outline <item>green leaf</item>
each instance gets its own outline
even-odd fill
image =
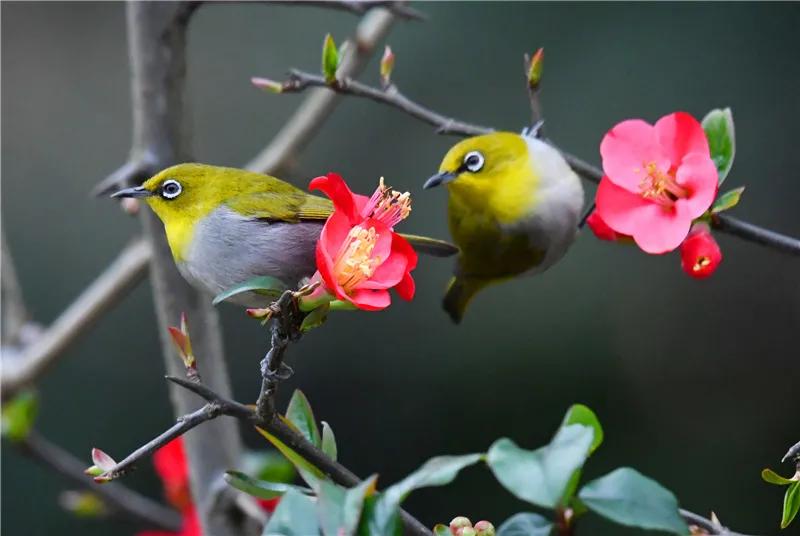
[[[688,527],[679,514],[677,500],[671,492],[653,480],[628,467],[622,467],[604,476],[586,484],[579,493],[579,498],[590,510],[619,524],[647,529],[663,530],[676,534],[685,535],[689,533]]]
[[[717,197],[712,206],[711,211],[713,213],[719,213],[730,209],[736,206],[739,202],[742,194],[746,187],[743,186],[729,191]]]
[[[702,121],[702,126],[706,134],[708,140],[711,157],[718,171],[719,184],[722,184],[729,172],[732,166],[735,154],[735,139],[734,126],[731,109],[729,107],[724,109],[714,109],[707,114]]]
[[[380,504],[381,495],[377,494],[369,497],[365,500],[363,507],[363,511],[357,533],[360,536],[403,536],[403,529],[397,508],[387,516],[385,507]]]
[[[593,431],[593,439],[589,453],[592,453],[599,447],[603,440],[604,434],[602,427],[595,413],[588,407],[582,404],[575,404],[570,407],[565,416],[561,425],[563,427],[574,424],[579,424],[591,427]]]
[[[27,437],[33,425],[38,413],[38,400],[36,394],[32,391],[23,391],[8,402],[3,405],[2,412],[2,435],[12,441],[22,441]]]
[[[319,490],[320,482],[326,479],[324,473],[279,439],[262,428],[256,427],[256,430],[263,436],[292,463],[309,486],[316,491]]]
[[[769,468],[765,468],[761,474],[763,480],[769,483],[779,485],[787,485],[791,484],[800,478],[800,473],[796,474],[794,478],[791,479],[780,476]]]
[[[310,443],[319,448],[321,445],[321,437],[309,402],[306,396],[297,388],[293,394],[288,405],[286,413],[286,417]]]
[[[326,421],[322,421],[322,431],[321,450],[332,459],[336,462],[338,454],[338,450],[334,434],[332,429]]]
[[[215,297],[212,303],[216,305],[236,295],[247,292],[253,292],[277,299],[288,288],[285,283],[276,278],[269,276],[260,276],[251,279],[227,289]]]
[[[370,495],[374,493],[377,475],[374,475],[352,488],[346,489],[329,481],[322,481],[317,506],[323,533],[327,536],[334,536],[354,534],[358,526],[365,500]]]
[[[327,319],[327,315],[331,309],[329,301],[318,306],[312,310],[304,317],[299,330],[304,333],[321,326]]]
[[[467,454],[469,455],[435,457],[430,459],[418,469],[399,482],[386,489],[379,497],[375,504],[370,527],[371,534],[387,534],[398,520],[398,509],[400,504],[412,491],[423,487],[440,486],[448,484],[453,481],[459,472],[466,467],[474,464],[481,460],[482,454]]]
[[[552,529],[552,523],[547,519],[537,513],[522,512],[514,515],[505,521],[497,530],[497,536],[549,536]]]
[[[323,43],[322,60],[322,72],[326,82],[329,83],[335,82],[336,78],[336,71],[339,65],[339,54],[331,34],[327,34]]]
[[[290,490],[294,490],[303,493],[312,493],[311,489],[284,483],[266,481],[255,479],[242,472],[234,471],[227,471],[223,478],[228,484],[237,489],[255,497],[263,499],[271,499],[284,494]]]
[[[268,451],[250,451],[245,453],[242,459],[242,466],[243,472],[255,478],[269,482],[286,483],[292,482],[296,476],[296,472],[293,465],[280,453],[273,450]]]
[[[787,488],[784,498],[783,511],[781,525],[781,529],[788,527],[795,517],[800,509],[800,482],[795,482]]]
[[[554,508],[564,501],[569,500],[565,492],[574,472],[580,469],[588,456],[593,440],[593,429],[577,423],[560,428],[550,444],[533,451],[523,450],[507,437],[497,440],[489,449],[487,462],[498,481],[508,490],[518,498],[546,508]]]
[[[452,536],[449,526],[442,524],[438,524],[433,527],[434,536]]]
[[[312,499],[295,490],[290,490],[285,493],[264,529],[262,536],[307,536],[318,535],[320,530],[318,522],[314,503]]]

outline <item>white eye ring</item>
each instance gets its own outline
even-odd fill
[[[476,151],[471,151],[464,156],[463,163],[467,170],[474,173],[480,171],[483,167],[485,161],[484,157],[480,152]]]
[[[161,196],[167,199],[174,199],[182,193],[182,188],[181,184],[177,180],[169,179],[162,184],[161,189]]]

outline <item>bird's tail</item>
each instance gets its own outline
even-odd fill
[[[469,304],[472,299],[479,291],[487,286],[492,282],[488,279],[480,278],[467,278],[455,276],[449,282],[442,304],[443,307],[455,324],[460,323]]]
[[[428,237],[401,233],[401,236],[408,240],[411,245],[418,251],[425,254],[438,257],[448,257],[455,254],[459,251],[457,247],[445,241]]]

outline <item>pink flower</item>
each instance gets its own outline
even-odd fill
[[[716,194],[718,179],[717,170],[711,158],[707,140],[701,125],[689,113],[677,112],[661,118],[653,126],[639,119],[623,121],[611,129],[603,139],[600,147],[605,175],[596,194],[597,214],[612,230],[632,237],[640,248],[649,253],[665,253],[678,247],[687,235],[694,219],[702,215],[710,206]]]
[[[708,226],[704,223],[699,223],[694,225],[688,236],[682,243],[680,249],[682,270],[692,277],[702,279],[711,276],[716,270],[722,260],[721,249],[711,234]]]
[[[316,255],[318,272],[311,279],[324,282],[324,290],[334,295],[337,299],[350,302],[356,307],[365,310],[379,310],[387,307],[391,300],[388,290],[394,288],[402,299],[411,300],[416,287],[410,273],[417,265],[417,254],[406,240],[393,231],[394,226],[408,216],[411,210],[409,195],[394,191],[383,184],[383,179],[371,198],[352,193],[342,178],[338,174],[331,173],[311,181],[309,188],[322,190],[334,202],[334,212],[325,224],[317,244]]]

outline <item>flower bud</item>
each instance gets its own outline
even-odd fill
[[[707,224],[701,222],[694,225],[680,247],[682,269],[693,278],[702,279],[711,276],[716,270],[722,259],[721,249],[713,237]]]
[[[284,88],[282,83],[269,79],[265,78],[253,77],[251,79],[251,83],[258,88],[272,93],[282,93]]]
[[[390,47],[387,45],[386,47],[380,63],[380,74],[382,87],[385,89],[391,84],[391,75],[394,67],[395,57]]]
[[[490,522],[485,520],[481,520],[475,524],[474,528],[477,536],[495,536],[495,527]]]
[[[464,527],[458,530],[457,532],[457,536],[476,536],[477,533],[473,527]]]
[[[472,524],[470,520],[463,516],[458,516],[451,520],[449,525],[451,533],[455,536],[463,536],[461,530],[465,528],[472,528]]]
[[[541,82],[543,68],[544,52],[543,48],[539,48],[530,59],[527,76],[529,87],[532,89],[537,89]]]
[[[340,59],[339,53],[331,34],[327,34],[323,43],[322,58],[322,73],[325,79],[326,83],[330,84],[336,81],[336,72],[338,68]]]

